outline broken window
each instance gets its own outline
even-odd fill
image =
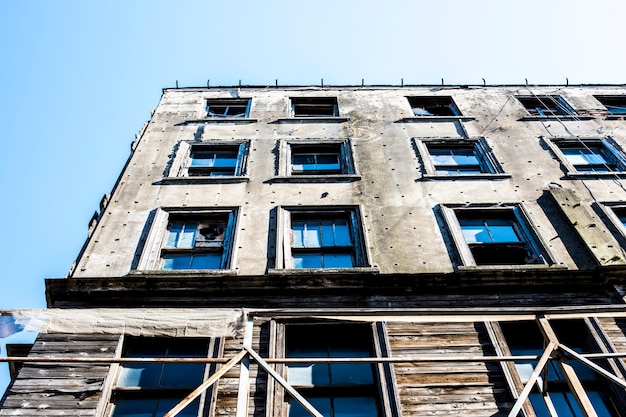
[[[595,138],[575,138],[573,139],[549,139],[548,143],[566,168],[569,174],[584,173],[596,174],[622,172],[626,171],[626,157],[620,147],[615,142],[608,138],[597,139]]]
[[[517,205],[510,206],[476,207],[468,207],[456,208],[442,207],[442,212],[448,224],[451,236],[456,246],[462,265],[469,266],[526,265],[551,263],[544,245],[540,243],[538,236],[531,226],[521,206]]]
[[[380,413],[380,401],[378,391],[378,376],[376,366],[370,363],[300,363],[287,365],[287,380],[295,388],[325,417],[339,417],[349,415],[363,417],[378,417]],[[285,325],[285,358],[364,358],[374,356],[372,325],[338,324],[310,325]],[[294,398],[288,398],[288,417],[309,417],[308,413]]]
[[[437,116],[449,116],[458,117],[462,115],[451,96],[411,96],[407,98],[412,109],[414,116],[420,117]]]
[[[363,236],[358,215],[357,209],[336,210],[323,208],[317,209],[307,209],[297,208],[284,210],[286,225],[285,233],[288,245],[285,245],[284,267],[297,269],[342,268],[351,268],[367,265],[363,242]]]
[[[473,175],[502,173],[502,171],[485,141],[482,138],[477,140],[430,140],[416,141],[424,164],[425,175]]]
[[[249,115],[249,111],[251,100],[249,99],[233,98],[218,98],[214,99],[207,99],[206,106],[206,118],[247,118]]]
[[[531,96],[518,96],[517,98],[526,109],[531,116],[549,117],[568,116],[575,116],[576,113],[572,107],[559,95],[533,95]]]
[[[200,270],[223,269],[229,268],[230,260],[230,251],[234,218],[234,212],[217,212],[194,214],[171,214],[168,223],[165,237],[161,249],[161,269],[168,270]]]
[[[342,146],[339,144],[333,144],[309,146],[305,145],[295,145],[291,144],[291,175],[313,175],[336,174],[345,173],[346,169],[342,153]]]
[[[291,97],[292,113],[292,117],[338,117],[339,115],[338,106],[336,97]]]
[[[565,416],[580,416],[587,415],[578,404],[582,397],[587,397],[598,416],[619,416],[616,399],[606,380],[584,364],[574,358],[568,358],[564,355],[553,355],[541,374],[528,398],[536,417]],[[498,323],[504,340],[501,344],[504,348],[504,354],[519,356],[533,355],[541,357],[550,339],[544,335],[536,321],[512,321]],[[581,319],[573,320],[552,320],[544,322],[548,332],[554,334],[558,341],[577,353],[601,353],[585,321]],[[516,360],[514,368],[521,383],[526,385],[539,360]],[[601,367],[608,368],[606,361],[596,361]],[[573,372],[565,372],[563,366],[571,367]],[[575,391],[571,386],[581,386],[582,390]]]
[[[618,95],[616,96],[595,96],[596,99],[606,107],[608,111],[611,115],[620,116],[626,116],[626,95]]]
[[[190,148],[189,157],[181,171],[183,176],[196,177],[210,177],[233,176],[239,176],[243,174],[245,165],[245,161],[247,154],[247,143],[242,143],[233,145],[221,144],[192,144]]]
[[[111,417],[161,417],[197,387],[213,371],[212,367],[202,363],[147,363],[126,363],[121,366],[113,390],[111,401]],[[129,358],[207,358],[215,351],[216,342],[209,339],[193,338],[127,337],[124,343],[122,357]],[[177,416],[194,417],[205,415],[203,410],[207,409],[211,394],[203,393],[200,397],[183,409]]]

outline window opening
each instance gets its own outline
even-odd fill
[[[294,268],[352,268],[355,264],[353,242],[351,236],[350,224],[348,218],[336,217],[310,218],[298,215],[292,215],[292,251]]]
[[[172,215],[168,225],[164,244],[161,251],[162,261],[162,270],[199,270],[222,269],[228,267],[228,246],[231,232],[232,214],[221,213],[213,215],[201,216],[203,215],[194,216]]]
[[[292,113],[294,117],[338,117],[339,115],[338,106],[336,97],[291,97]]]
[[[228,98],[226,99],[207,99],[206,113],[208,118],[244,118],[248,117],[250,101],[250,99],[244,99]]]
[[[188,157],[182,164],[180,175],[187,177],[221,177],[240,176],[244,174],[247,151],[247,141],[246,143],[228,144],[213,144],[209,143],[195,144],[190,144]]]
[[[626,116],[626,96],[595,96],[596,99],[606,107],[608,111],[611,115],[622,116]]]
[[[554,408],[559,416],[580,416],[584,415],[568,385],[567,378],[561,368],[560,359],[554,358],[549,360],[543,373],[533,388],[529,398],[537,417],[550,417],[549,408]],[[500,322],[500,327],[505,338],[510,353],[516,356],[531,355],[542,355],[547,343],[536,322],[532,321],[514,321],[512,322]],[[611,400],[611,393],[605,380],[598,376],[588,367],[576,360],[568,361],[585,389],[587,395],[599,416],[619,416]],[[560,342],[579,353],[596,353],[600,351],[593,341],[584,320],[551,320],[550,324]],[[527,383],[538,361],[518,361],[514,364],[522,383]]]
[[[414,116],[422,117],[427,116],[451,116],[455,117],[462,116],[451,96],[412,96],[407,98],[412,109]]]
[[[290,364],[287,368],[288,381],[321,413],[326,417],[340,417],[348,415],[363,417],[379,417],[380,401],[376,383],[377,377],[374,365],[366,363],[311,363],[305,364]],[[375,356],[373,349],[373,338],[371,326],[365,325],[287,325],[285,332],[286,358],[355,358]],[[294,400],[288,397],[289,417],[305,417],[310,415]]]
[[[541,257],[536,254],[529,243],[529,237],[521,226],[519,221],[513,210],[494,210],[463,209],[455,210],[462,234],[467,244],[476,265],[517,265],[543,263]]]
[[[534,95],[532,96],[527,96],[517,97],[521,104],[524,106],[531,116],[555,117],[556,116],[572,116],[577,114],[570,105],[559,95]]]
[[[204,381],[207,365],[199,363],[129,363],[122,365],[112,395],[112,417],[161,417]],[[122,356],[126,358],[206,358],[209,354],[210,343],[208,339],[184,338],[160,338],[128,337],[125,341]],[[178,415],[186,417],[199,417],[206,395],[203,395],[190,404]]]
[[[480,157],[475,145],[463,145],[427,144],[428,151],[434,166],[436,174],[449,175],[475,174],[488,173],[492,172],[482,158]]]
[[[339,174],[343,172],[342,165],[342,160],[341,145],[299,146],[291,145],[291,175],[330,174]]]
[[[567,145],[558,145],[565,157],[574,167],[578,172],[612,172],[617,171],[617,167],[611,155],[601,144],[595,145],[585,145],[582,143],[578,146],[569,144]]]

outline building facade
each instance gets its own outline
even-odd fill
[[[579,86],[462,86],[226,87],[165,89],[158,106],[133,143],[131,155],[112,192],[105,196],[89,227],[89,236],[67,278],[46,280],[47,311],[42,312],[41,332],[4,397],[0,415],[171,416],[339,417],[486,416],[626,416],[626,303],[626,119],[626,86],[583,85]]]

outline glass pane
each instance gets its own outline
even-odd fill
[[[292,224],[293,247],[304,247],[304,222],[300,221],[295,221]]]
[[[216,152],[215,167],[235,167],[237,162],[237,152]]]
[[[182,222],[174,222],[169,225],[169,231],[165,245],[165,247],[176,247],[178,240],[178,238],[182,232],[184,227]]]
[[[352,384],[373,384],[372,364],[362,363],[364,364],[330,364],[332,383],[337,385]],[[345,358],[356,357],[370,357],[369,351],[361,349],[339,348],[333,347],[335,348],[331,348],[331,357]]]
[[[330,171],[331,170],[340,170],[339,156],[336,154],[321,154],[317,156],[317,169],[320,170]]]
[[[191,255],[183,255],[180,254],[176,255],[165,255],[163,259],[162,270],[173,270],[190,269],[191,265]]]
[[[160,387],[168,388],[185,387],[195,388],[202,383],[204,371],[204,364],[179,364],[169,363],[164,365],[163,370],[163,374],[161,380]]]
[[[329,384],[329,371],[328,364],[290,364],[288,367],[288,379],[291,384],[296,385],[325,385]],[[326,349],[313,347],[309,348],[305,348],[291,347],[288,352],[288,357],[292,358],[320,358],[327,357],[328,353]]]
[[[321,227],[320,222],[308,221],[305,223],[304,238],[304,247],[321,247]]]
[[[372,397],[334,397],[334,417],[374,417],[378,415],[378,410],[376,400]]]
[[[162,417],[176,405],[182,398],[180,399],[162,399],[158,400],[157,410],[156,412],[155,417]],[[197,417],[198,413],[199,405],[199,399],[197,399],[191,403],[180,412],[176,416],[183,417]]]
[[[349,268],[353,267],[353,260],[351,254],[323,254],[323,268]]]
[[[158,387],[161,374],[162,366],[161,364],[127,364],[122,368],[118,382],[118,386],[133,387]]]
[[[557,412],[559,417],[584,417],[584,415],[577,403],[573,395],[569,392],[549,392],[548,394]]]
[[[292,154],[292,169],[296,171],[312,171],[317,169],[315,163],[315,156],[311,154]]]
[[[608,111],[613,115],[626,115],[626,106],[608,105],[606,105]]]
[[[332,417],[331,414],[330,398],[320,397],[314,398],[306,398],[316,410],[326,417]],[[289,417],[311,417],[311,414],[306,411],[295,399],[291,398],[289,400]]]
[[[116,399],[112,415],[114,417],[152,417],[154,416],[153,412],[156,404],[154,399]]]
[[[575,165],[602,164],[606,164],[607,162],[602,153],[601,148],[593,147],[589,149],[583,148],[564,148],[561,150],[571,164]]]
[[[454,156],[453,155],[454,160],[457,165],[479,165],[479,162],[472,149],[455,149],[452,151]]]
[[[321,222],[321,228],[322,246],[327,247],[331,247],[336,245],[335,240],[335,229],[333,220],[326,220]]]
[[[335,237],[335,246],[351,246],[352,244],[347,220],[335,220],[335,229],[334,233]]]
[[[218,269],[222,267],[221,263],[222,257],[222,252],[212,252],[214,253],[197,254],[193,255],[191,260],[191,264],[190,268],[195,270]]]
[[[429,152],[431,156],[432,162],[436,165],[452,166],[456,164],[454,158],[450,149],[430,149]]]
[[[486,222],[493,242],[519,242],[521,241],[517,235],[513,226],[513,222],[511,220],[499,219],[488,219],[484,221]]]
[[[213,167],[215,164],[215,158],[216,154],[213,152],[204,152],[196,151],[191,153],[191,167]]]
[[[463,235],[467,243],[487,242],[491,242],[487,229],[482,220],[478,219],[460,219],[459,221]]]
[[[293,256],[294,264],[294,268],[322,268],[322,258],[321,254],[317,253],[304,253],[302,254],[294,254]]]

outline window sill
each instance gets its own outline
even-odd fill
[[[135,270],[129,272],[128,276],[158,277],[160,278],[164,277],[175,278],[193,277],[210,276],[237,276],[237,269],[215,269],[213,270]]]
[[[272,276],[317,275],[323,274],[334,275],[348,275],[371,274],[379,274],[379,269],[375,267],[355,267],[351,268],[307,268],[297,269],[287,268],[283,269],[277,268],[268,268],[268,275]]]
[[[327,116],[321,116],[319,117],[301,117],[279,118],[275,121],[278,123],[339,123],[349,121],[349,117]]]
[[[361,176],[354,174],[334,174],[330,175],[303,175],[281,176],[277,176],[273,177],[271,181],[277,183],[310,183],[333,182],[350,182],[357,181],[361,180]]]
[[[604,120],[626,120],[626,114],[624,115],[607,115]]]
[[[525,264],[521,265],[461,265],[457,266],[457,271],[516,271],[518,270],[522,271],[527,270],[540,270],[544,269],[557,270],[567,270],[567,265],[563,264]]]
[[[517,120],[522,121],[534,121],[557,120],[592,120],[595,118],[591,116],[573,115],[566,115],[544,116],[535,116],[527,115]]]
[[[476,117],[460,116],[415,116],[413,117],[408,117],[400,119],[398,122],[406,122],[413,123],[411,122],[433,121],[474,121]]]
[[[200,124],[221,123],[231,123],[240,124],[253,123],[258,122],[258,118],[249,118],[225,117],[223,118],[206,118],[187,120],[183,123],[188,124]]]
[[[496,174],[476,174],[438,175],[436,174],[432,175],[428,174],[417,180],[416,181],[422,180],[426,181],[431,180],[492,180],[507,179],[511,178],[511,175],[502,173]]]
[[[585,179],[606,178],[618,178],[622,179],[626,178],[626,171],[613,171],[611,172],[570,172],[566,173],[566,178],[571,179]]]
[[[221,183],[236,183],[247,182],[251,179],[247,176],[229,176],[203,177],[200,176],[196,177],[166,177],[161,180],[159,184],[198,184]]]

